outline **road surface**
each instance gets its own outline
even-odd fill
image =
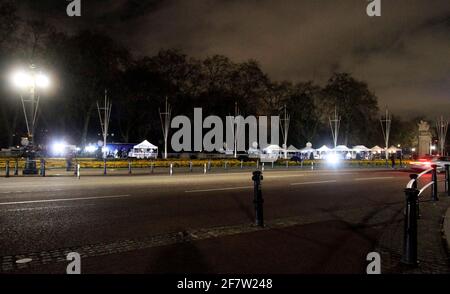
[[[383,226],[401,218],[404,197],[403,190],[408,180],[407,171],[346,169],[311,171],[291,170],[265,171],[262,186],[264,200],[264,213],[268,228],[261,230],[254,227],[253,184],[250,171],[232,171],[210,174],[195,174],[112,176],[88,176],[77,179],[73,177],[22,177],[0,178],[0,254],[4,272],[65,273],[64,257],[67,252],[82,251],[84,271],[95,273],[211,272],[216,273],[342,273],[364,272],[365,255],[373,249]],[[14,261],[29,257],[34,261],[28,266],[18,264]]]

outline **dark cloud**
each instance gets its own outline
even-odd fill
[[[214,54],[224,54],[235,60],[257,59],[273,79],[305,80],[314,79],[323,83],[333,70],[343,70],[351,72],[357,77],[366,80],[379,97],[381,105],[387,104],[397,113],[404,116],[411,116],[423,113],[432,116],[440,114],[450,115],[450,2],[446,0],[412,0],[382,1],[382,17],[370,18],[366,15],[367,0],[241,0],[165,0],[143,1],[121,0],[83,1],[83,17],[70,19],[64,14],[66,2],[62,1],[29,1],[33,11],[45,15],[67,30],[87,27],[105,30],[124,43],[137,55],[153,54],[161,48],[178,48],[193,56],[202,57]]]

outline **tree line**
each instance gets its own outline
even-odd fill
[[[193,115],[193,107],[203,107],[203,114],[221,116],[234,115],[236,104],[242,115],[281,115],[285,105],[291,118],[288,143],[301,148],[309,141],[316,145],[331,144],[332,140],[328,119],[336,107],[341,119],[339,143],[347,145],[364,144],[369,145],[382,144],[379,108],[376,95],[367,84],[350,73],[334,72],[323,86],[314,81],[273,81],[255,59],[237,63],[224,55],[216,55],[203,58],[193,58],[176,49],[161,49],[157,54],[138,58],[132,55],[128,48],[102,32],[85,30],[70,34],[58,31],[41,20],[23,20],[18,17],[13,2],[0,0],[0,68],[2,73],[7,73],[12,66],[34,64],[44,71],[51,73],[52,89],[41,94],[41,106],[39,114],[36,137],[37,142],[45,143],[53,137],[64,137],[68,141],[82,146],[100,139],[100,130],[96,102],[102,101],[106,89],[113,104],[109,141],[137,143],[145,138],[162,146],[162,134],[159,113],[167,97],[173,109],[173,115]],[[26,129],[24,123],[20,100],[5,78],[0,89],[0,146],[18,145]],[[414,139],[415,127],[395,116],[393,122],[392,142],[409,146]]]

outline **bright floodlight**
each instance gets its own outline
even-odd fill
[[[15,87],[20,88],[25,88],[31,86],[33,82],[33,78],[27,73],[22,71],[16,71],[12,76],[12,82]]]
[[[50,86],[50,81],[48,77],[42,74],[38,74],[36,77],[35,81],[37,86],[41,88],[48,88],[49,84]]]
[[[55,155],[64,155],[67,144],[63,142],[57,142],[52,145],[52,154]]]
[[[329,163],[331,164],[334,165],[338,164],[339,160],[339,158],[337,154],[329,154],[327,157],[328,164]]]

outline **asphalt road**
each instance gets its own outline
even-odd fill
[[[31,255],[54,254],[92,245],[92,254],[83,259],[84,269],[89,272],[121,273],[160,272],[252,272],[256,273],[339,272],[362,272],[365,261],[364,256],[372,249],[384,225],[399,217],[404,199],[403,190],[408,180],[408,173],[403,171],[347,169],[343,170],[299,171],[264,171],[263,189],[265,218],[268,224],[294,219],[291,225],[279,225],[265,231],[247,231],[254,219],[253,198],[253,184],[250,171],[233,171],[211,174],[137,175],[131,176],[83,177],[79,180],[73,177],[0,178],[0,255],[4,262]],[[149,237],[157,235],[164,236],[176,232],[190,232],[216,230],[215,236],[186,242],[165,243],[161,246],[147,246]],[[66,266],[50,262],[22,270],[26,272],[64,272]],[[98,248],[112,248],[109,253],[96,254]],[[228,227],[235,227],[233,234],[224,233]],[[302,260],[301,264],[292,261],[293,256]],[[143,246],[138,240],[147,240]],[[266,256],[261,262],[261,253]]]

